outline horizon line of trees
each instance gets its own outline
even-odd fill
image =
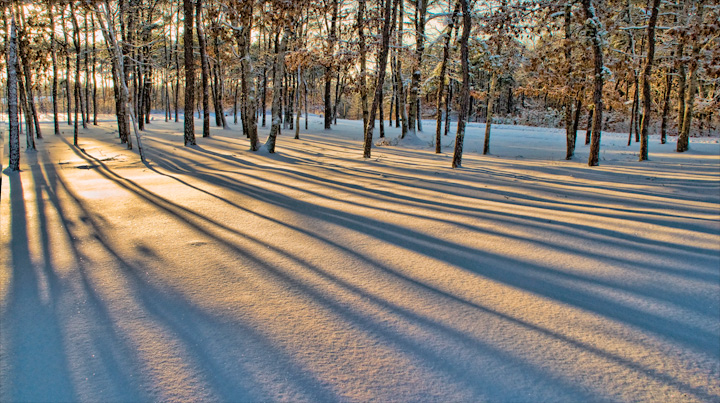
[[[72,127],[76,147],[80,128],[97,122],[97,113],[116,113],[119,139],[129,148],[138,147],[142,159],[141,133],[150,122],[150,111],[163,109],[166,121],[184,119],[184,145],[195,145],[194,113],[203,120],[202,137],[211,136],[211,111],[217,128],[228,128],[228,118],[240,124],[253,152],[259,150],[258,127],[270,125],[270,134],[264,146],[273,153],[279,132],[291,129],[299,139],[301,118],[311,112],[323,115],[326,130],[341,117],[362,118],[364,131],[363,156],[370,158],[376,123],[383,138],[385,121],[400,128],[402,139],[422,130],[422,117],[436,118],[435,151],[441,153],[441,137],[450,133],[451,116],[456,116],[456,138],[452,167],[461,167],[465,124],[472,119],[486,122],[483,154],[489,153],[493,121],[517,120],[552,111],[566,128],[567,159],[573,159],[581,120],[586,123],[585,144],[590,146],[589,166],[597,165],[602,129],[619,125],[629,130],[628,146],[639,142],[641,161],[648,158],[648,141],[651,128],[658,128],[661,143],[676,134],[678,152],[687,151],[691,130],[717,130],[720,105],[720,6],[712,0],[325,0],[303,1],[275,0],[117,0],[46,0],[30,5],[20,1],[3,2],[3,60],[7,74],[5,89],[9,119],[10,168],[19,169],[20,122],[24,120],[27,148],[35,149],[34,138],[42,138],[39,113],[52,110],[55,135],[60,133],[61,113]]]

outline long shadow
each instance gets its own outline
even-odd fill
[[[674,379],[666,375],[657,373],[652,370],[647,369],[623,359],[620,357],[613,357],[611,353],[609,356],[623,365],[642,371],[647,374],[648,373],[653,376],[664,381],[673,384],[678,382]],[[117,181],[118,183],[122,182],[126,182],[126,185],[122,185],[128,189],[132,188],[136,188],[135,192],[140,192],[145,193],[154,199],[158,199],[154,202],[162,201],[163,204],[168,203],[172,204],[172,203],[153,194],[146,190],[142,190],[142,188],[135,184],[130,180],[120,177],[116,174],[108,170],[108,178]],[[269,198],[270,197],[284,200],[282,195],[270,192],[267,192],[260,190],[258,194],[253,195],[256,196],[264,196],[263,199]],[[681,385],[682,389],[694,394],[701,396],[703,396],[704,391],[692,387],[688,385]],[[191,214],[197,217],[202,219],[210,224],[217,226],[223,227],[223,225],[217,222],[213,222],[205,217],[198,214]],[[312,209],[307,208],[299,208],[296,202],[294,205],[295,207],[293,211],[299,211],[306,212]],[[421,322],[422,318],[416,317],[412,317],[411,313],[401,312],[404,315],[410,316],[413,320]],[[367,219],[365,218],[356,217],[351,215],[345,215],[346,218],[350,217],[354,220],[362,219],[365,220]],[[359,232],[370,233],[367,228],[362,228],[358,227]],[[327,278],[336,283],[341,283],[337,278]],[[358,223],[354,223],[353,225],[344,225],[349,228],[357,227]],[[349,289],[352,289],[352,286],[347,284],[343,284],[343,286]],[[431,324],[427,323],[427,320],[422,321],[423,325],[431,326]],[[382,305],[388,309],[392,308],[397,311],[397,307],[389,307],[386,305]],[[356,289],[352,290],[357,293],[361,293],[363,291]],[[465,264],[460,267],[471,267],[472,265]],[[326,305],[330,302],[328,301],[322,300],[323,304]],[[176,208],[180,210],[183,209],[180,206],[176,206],[172,209]],[[363,296],[367,298],[372,297],[364,293]],[[285,204],[276,202],[276,204],[283,206]],[[412,234],[407,238],[411,238],[417,234]],[[602,353],[598,349],[594,349],[595,352]],[[233,230],[230,228],[224,227],[225,230]],[[588,298],[584,295],[580,294],[583,299],[584,298]],[[579,294],[577,291],[572,290],[575,294]],[[338,211],[334,210],[334,214],[338,214]],[[275,250],[279,253],[282,252],[279,250]],[[243,189],[247,191],[251,188]],[[514,281],[510,283],[517,283],[517,281]],[[564,291],[568,289],[566,288],[560,291]],[[455,249],[459,248],[456,244]],[[584,347],[581,342],[579,345]],[[609,308],[615,308],[613,305]],[[248,237],[248,235],[246,234],[243,236]],[[455,335],[456,338],[461,336]],[[377,230],[377,228],[373,228],[373,230]],[[638,324],[630,322],[630,324]],[[325,274],[326,278],[329,275]],[[609,354],[605,353],[606,357]],[[314,208],[318,208],[315,205]],[[392,242],[398,244],[398,242]],[[412,248],[416,250],[418,248]],[[308,265],[305,263],[306,267]],[[395,240],[390,239],[391,241]]]
[[[393,224],[382,222],[366,217],[359,217],[352,214],[315,205],[283,195],[245,186],[240,192],[312,218],[342,226],[357,232],[371,235],[386,242],[438,259],[495,280],[564,302],[643,329],[678,342],[694,350],[709,354],[714,357],[720,357],[720,343],[717,339],[717,335],[675,319],[651,313],[626,305],[606,296],[580,291],[567,285],[568,280],[577,282],[577,276],[540,266],[522,262],[444,241]],[[488,267],[487,263],[482,266],[477,262],[492,262],[493,268]]]
[[[250,327],[237,322],[232,323],[232,328],[220,318],[216,318],[194,306],[180,296],[167,289],[154,285],[139,262],[133,262],[122,256],[116,251],[98,218],[68,186],[52,165],[48,164],[48,176],[56,189],[62,189],[82,213],[84,223],[92,229],[94,239],[117,264],[128,282],[128,286],[139,299],[145,312],[149,313],[155,322],[166,328],[181,341],[183,346],[191,355],[190,360],[199,366],[203,378],[224,401],[235,401],[239,400],[254,401],[265,400],[269,398],[258,392],[259,386],[249,381],[250,377],[245,374],[237,373],[237,368],[227,366],[228,356],[240,356],[235,345],[231,345],[230,341],[242,336],[244,353],[250,356],[254,355],[253,350],[259,348],[265,353],[264,360],[273,357],[272,361],[276,366],[280,362],[286,376],[304,386],[303,392],[314,401],[331,401],[335,398],[321,385],[279,352],[255,330]],[[84,285],[99,321],[100,328],[106,330],[117,328],[109,317],[109,303],[95,292],[87,267],[81,267]],[[148,401],[148,391],[134,390],[125,378],[126,371],[132,371],[129,375],[135,374],[134,368],[120,368],[109,359],[116,353],[103,357],[106,363],[119,377],[117,387],[129,387],[124,392],[129,393],[118,400],[125,401]],[[110,345],[128,345],[117,332],[105,331],[99,342],[106,345],[104,350],[113,349]],[[75,253],[78,261],[92,261],[75,248]],[[217,332],[232,336],[218,340]],[[137,367],[139,363],[136,357],[130,365]],[[146,389],[153,389],[153,385],[144,385]],[[68,229],[68,236],[73,236],[72,230]],[[239,359],[232,365],[240,365]],[[62,209],[58,212],[64,217]]]
[[[3,389],[10,388],[8,395],[12,401],[76,401],[76,395],[69,368],[68,358],[65,353],[65,341],[56,311],[61,284],[51,274],[48,278],[48,293],[45,301],[41,294],[42,282],[38,272],[44,269],[46,275],[53,272],[48,262],[43,269],[36,268],[30,256],[26,205],[22,180],[19,173],[12,172],[8,174],[10,182],[11,236],[12,275],[7,307],[3,315],[2,332],[9,336],[8,356],[3,358],[9,360],[11,372],[9,385],[3,385]],[[46,255],[46,261],[50,258]]]
[[[398,334],[396,330],[384,323],[375,320],[366,313],[349,306],[342,301],[336,301],[333,296],[315,289],[312,285],[262,261],[240,246],[208,231],[207,226],[217,227],[242,236],[295,261],[298,265],[329,281],[378,305],[384,310],[404,318],[411,323],[420,324],[425,328],[438,332],[463,344],[473,346],[475,350],[491,357],[499,365],[508,365],[520,368],[523,373],[533,377],[543,384],[554,385],[554,390],[570,392],[573,399],[590,399],[586,392],[560,379],[556,379],[513,356],[470,337],[461,332],[447,327],[421,315],[378,298],[369,293],[330,274],[296,256],[291,255],[274,246],[265,244],[249,235],[212,220],[201,214],[189,211],[182,207],[145,189],[126,178],[121,177],[105,166],[100,173],[124,188],[133,192],[166,213],[182,218],[186,224],[231,251],[242,255],[242,258],[262,270],[263,274],[272,276],[309,296],[321,306],[334,312],[340,317],[355,323],[403,351],[410,353],[431,367],[440,368],[475,391],[478,397],[499,386],[491,383],[489,379],[480,379],[467,372],[467,364],[428,350],[428,345],[407,335]],[[89,161],[100,164],[103,162],[86,155]],[[199,219],[203,224],[195,223],[195,219]],[[511,393],[512,389],[507,389],[503,393]]]
[[[641,209],[621,209],[594,204],[575,202],[559,202],[555,199],[532,196],[528,196],[524,193],[486,188],[479,189],[475,186],[456,184],[451,186],[444,182],[438,181],[432,181],[432,186],[425,183],[429,181],[419,181],[415,177],[392,174],[383,174],[383,181],[405,187],[410,179],[414,188],[435,192],[441,191],[447,194],[467,198],[468,194],[455,192],[459,188],[464,188],[475,193],[494,194],[500,197],[511,198],[516,205],[551,211],[575,211],[567,207],[580,208],[593,208],[595,217],[603,217],[626,220],[627,216],[620,214],[612,214],[596,211],[600,209],[655,217],[662,217],[667,219],[645,220],[646,223],[666,226],[670,228],[688,229],[672,219],[681,218],[714,224],[718,221],[708,219],[663,213],[651,212]],[[331,183],[349,190],[361,191],[392,199],[398,199],[398,195],[392,192],[364,187],[364,186],[331,180],[326,177],[315,176],[297,171],[290,171],[286,169],[262,166],[230,156],[218,153],[198,147],[186,149],[194,153],[207,153],[231,161],[240,165],[265,170],[272,170],[289,175],[304,176],[317,182]],[[665,249],[677,247],[674,243],[652,240],[611,230],[577,223],[565,224],[571,227],[587,230],[589,234],[596,233],[610,238],[647,246],[652,245]],[[485,210],[466,206],[446,204],[417,197],[402,195],[406,202],[412,202],[449,210],[459,210],[466,214],[472,213],[487,214]],[[504,215],[512,217],[521,217],[525,220],[532,220],[542,224],[546,222],[541,218],[494,211],[493,216]],[[715,228],[704,229],[696,226],[693,230],[703,233],[716,235]],[[715,256],[716,250],[697,248],[695,250]],[[535,201],[556,206],[555,208],[529,203],[529,201]],[[346,175],[350,174],[329,168],[325,169]],[[401,180],[388,179],[394,175]],[[578,210],[575,212],[587,214],[587,211]],[[282,157],[292,162],[293,157]],[[617,199],[613,198],[609,200],[617,203]],[[486,200],[491,201],[487,196],[483,196]],[[197,166],[203,165],[194,161]],[[155,154],[156,160],[159,155]],[[648,206],[657,206],[653,204]]]
[[[383,273],[429,293],[478,310],[484,313],[519,326],[524,329],[539,333],[545,336],[568,344],[581,350],[586,351],[635,371],[677,387],[687,392],[707,400],[711,400],[715,397],[710,395],[704,390],[681,382],[669,375],[647,367],[627,359],[617,354],[612,353],[533,324],[487,308],[478,304],[428,285],[394,270],[380,262],[370,258],[318,234],[290,224],[285,223],[266,215],[248,209],[220,196],[214,194],[180,179],[151,168],[158,174],[169,177],[189,187],[220,200],[238,209],[275,223],[284,225],[292,230],[307,236],[314,237],[334,248],[365,262]],[[325,276],[366,297],[375,300],[368,293],[337,279],[336,277],[324,272]],[[387,308],[391,304],[380,302],[383,307]],[[414,317],[413,313],[407,314],[401,309],[404,314]],[[392,309],[398,309],[393,304]]]
[[[526,237],[474,226],[461,222],[441,219],[436,216],[419,215],[396,209],[394,213],[413,218],[429,219],[478,232],[532,242],[538,245],[563,252],[576,254],[623,266],[633,266],[639,269],[692,278],[701,281],[717,282],[720,278],[720,273],[705,273],[676,269],[669,265],[663,266],[647,264],[642,262],[594,253],[585,249],[581,249],[564,246],[538,239]],[[553,224],[531,217],[498,212],[472,215],[479,218],[487,218],[500,223],[513,226],[532,220],[540,221],[536,224],[545,230],[557,233],[567,237],[581,236],[589,241],[605,244],[611,239],[617,248],[622,248],[629,253],[635,252],[640,244],[647,249],[651,246],[607,236],[598,235],[591,232],[573,230],[572,226]],[[178,172],[190,173],[199,179],[227,188],[244,192],[244,188],[237,189],[238,182],[227,177],[202,172],[196,168],[205,166],[197,162],[194,167],[190,167],[189,162],[181,162],[181,157],[175,157],[172,163],[167,157],[156,155],[152,159],[161,166],[171,167]],[[670,302],[677,305],[697,309],[697,305],[688,305],[684,299],[684,294],[670,290],[661,289],[654,291],[618,283],[605,281],[599,278],[589,278],[573,275],[574,280],[590,280],[595,284],[627,291]],[[319,192],[312,191],[272,180],[265,176],[246,173],[244,175],[278,186],[313,195],[320,198],[380,211],[388,211],[388,206],[380,203],[373,205],[345,199],[341,200]],[[349,185],[342,187],[345,183],[331,180],[326,177],[307,174],[298,174],[300,178],[317,183],[338,183],[337,188],[363,196],[373,195],[376,200],[378,195],[359,185]],[[417,203],[395,193],[383,192],[385,200],[397,203],[418,205],[425,208],[427,203]],[[442,203],[435,203],[433,210],[457,213]],[[688,258],[698,259],[691,251],[679,251]],[[715,316],[716,312],[709,306],[703,305],[707,313]],[[657,253],[667,253],[667,248],[657,248]],[[631,243],[625,247],[621,243]],[[212,172],[219,172],[217,168]],[[705,255],[702,259],[709,259]],[[290,172],[286,175],[295,175]]]

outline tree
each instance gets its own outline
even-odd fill
[[[185,146],[192,145],[196,145],[194,130],[194,126],[193,107],[195,102],[194,97],[194,77],[195,73],[194,68],[193,43],[193,0],[183,0],[184,22],[184,54],[185,76],[185,94],[184,117],[184,142]]]
[[[655,27],[657,20],[659,4],[660,0],[652,0],[651,13],[648,23],[647,32],[647,39],[648,45],[645,65],[643,71],[643,75],[642,79],[643,85],[643,117],[641,129],[640,161],[648,160],[648,128],[651,112],[651,103],[650,78],[652,70],[655,51]]]
[[[425,0],[415,0],[416,15],[415,26],[416,30],[415,47],[415,53],[413,63],[411,66],[412,70],[410,87],[408,93],[408,102],[409,106],[408,121],[408,129],[415,133],[416,122],[422,118],[419,108],[419,89],[421,77],[421,68],[423,59],[425,36],[425,32],[427,5]]]
[[[196,30],[198,39],[201,64],[201,88],[203,112],[203,137],[210,137],[210,122],[209,99],[209,83],[210,71],[207,50],[207,44],[203,26],[204,22],[202,16],[202,0],[195,0],[196,4]]]
[[[582,0],[582,4],[586,20],[587,35],[590,41],[593,53],[594,73],[594,81],[593,102],[594,108],[591,143],[588,164],[590,166],[597,166],[599,162],[600,141],[602,125],[603,103],[604,67],[603,63],[602,34],[603,30],[602,25],[598,17],[592,0]]]
[[[365,128],[364,139],[363,158],[371,158],[371,152],[375,116],[377,108],[381,107],[382,97],[382,89],[384,82],[386,72],[391,30],[395,23],[397,11],[393,12],[391,17],[391,9],[396,11],[400,0],[394,0],[392,8],[391,5],[391,0],[384,0],[384,7],[382,35],[382,42],[378,58],[378,66],[375,87],[375,93],[369,115],[368,123]]]
[[[438,80],[436,98],[436,127],[435,150],[436,153],[441,153],[441,141],[442,119],[442,113],[441,109],[443,100],[443,94],[445,86],[445,78],[450,48],[450,44],[452,36],[452,32],[460,10],[460,2],[456,1],[455,6],[448,24],[444,33],[444,40],[443,53]],[[450,101],[449,90],[448,92],[448,96],[445,100],[445,104],[448,105]]]
[[[19,133],[18,110],[18,80],[16,67],[17,65],[17,39],[15,17],[11,9],[10,27],[9,38],[7,42],[7,85],[8,103],[9,125],[9,169],[12,171],[19,171],[20,156]]]
[[[697,0],[697,10],[695,15],[693,27],[695,36],[693,43],[692,51],[689,63],[688,74],[688,83],[684,101],[684,110],[682,120],[682,124],[677,143],[677,152],[683,152],[689,150],[689,134],[692,121],[695,100],[698,84],[697,72],[698,72],[700,53],[704,43],[697,35],[702,28],[703,22],[704,0]]]
[[[462,165],[462,158],[464,137],[470,97],[469,55],[468,44],[471,27],[471,18],[469,6],[468,4],[469,0],[459,0],[461,5],[463,17],[463,29],[460,41],[462,76],[463,81],[460,93],[460,108],[458,116],[458,123],[454,153],[452,163],[452,168],[460,168]]]

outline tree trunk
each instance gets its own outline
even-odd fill
[[[401,120],[401,139],[405,137],[409,129],[408,120],[408,116],[406,108],[405,88],[404,86],[402,74],[402,65],[400,52],[403,47],[404,17],[404,1],[400,1],[398,13],[397,44],[396,61],[396,78],[398,86],[398,94],[397,107],[399,111]]]
[[[666,83],[663,102],[663,106],[661,114],[661,144],[666,144],[667,140],[667,126],[668,118],[670,107],[670,96],[672,88],[673,77],[669,67],[666,73]]]
[[[325,108],[324,115],[324,127],[326,130],[331,129],[332,119],[332,103],[331,92],[332,70],[332,65],[330,66],[326,66],[325,77],[325,83],[324,104]],[[330,57],[334,56],[336,37],[336,30],[339,6],[338,0],[332,0],[332,11],[330,31],[328,35],[328,48],[327,52]]]
[[[435,149],[435,153],[441,153],[441,142],[442,120],[442,104],[445,86],[445,78],[447,67],[447,62],[449,58],[449,51],[452,34],[456,20],[460,10],[460,3],[457,1],[452,14],[452,16],[444,34],[444,40],[443,53],[437,87],[438,87],[436,97],[436,128]],[[450,99],[446,99],[445,102],[448,103]]]
[[[445,117],[444,136],[448,136],[450,126],[451,118],[450,120],[451,105],[453,94],[453,81],[451,77],[448,84],[447,94],[445,104]]]
[[[269,153],[274,153],[277,135],[280,133],[280,127],[282,123],[281,96],[282,77],[285,75],[285,52],[290,32],[289,26],[286,24],[283,30],[283,35],[276,57],[274,69],[273,86],[273,95],[271,117],[272,115],[272,123],[271,130],[265,145]]]
[[[78,145],[78,112],[82,111],[81,89],[80,80],[80,68],[81,64],[80,57],[80,39],[79,28],[77,22],[72,0],[70,3],[71,21],[74,31],[73,39],[76,51],[75,80],[75,107],[73,144],[77,147]],[[83,118],[83,124],[85,129],[85,123]]]
[[[458,116],[458,123],[454,153],[452,163],[452,168],[460,168],[462,165],[462,158],[465,128],[467,118],[470,94],[469,59],[468,43],[471,27],[471,18],[468,4],[469,0],[459,0],[462,8],[463,24],[463,29],[460,41],[462,74],[463,82],[460,94],[460,110]],[[486,133],[486,144],[489,139]]]
[[[587,33],[592,43],[594,71],[594,86],[593,99],[594,107],[592,133],[588,163],[589,166],[597,166],[599,163],[599,156],[602,120],[603,104],[602,92],[604,81],[603,74],[604,66],[603,61],[601,31],[602,27],[598,17],[596,15],[592,0],[582,0],[582,4],[584,11],[586,21]]]
[[[634,93],[632,105],[631,110],[631,115],[630,126],[627,145],[629,146],[632,144],[632,140],[633,132],[636,126],[637,112],[638,107],[639,103],[639,81],[636,75],[634,73]]]
[[[58,73],[57,58],[55,34],[55,27],[53,5],[53,0],[48,0],[47,4],[50,26],[50,36],[51,56],[53,69],[52,88],[52,100],[53,116],[54,134],[59,136],[60,132],[59,128],[58,107],[57,97],[58,93]]]
[[[11,10],[10,31],[7,46],[7,88],[8,102],[9,124],[9,169],[12,171],[19,171],[20,155],[18,109],[18,79],[16,67],[18,63],[17,48],[17,39],[15,17]]]
[[[491,76],[490,87],[488,93],[486,120],[485,133],[483,151],[483,156],[489,153],[490,138],[492,123],[494,109],[494,105],[496,101],[497,83],[498,80],[497,75],[497,71],[493,71]]]
[[[301,114],[300,101],[300,89],[301,73],[301,69],[299,66],[297,69],[297,79],[295,85],[294,110],[296,110],[295,133],[294,139],[299,139],[300,123]]]
[[[685,101],[685,109],[682,121],[682,128],[678,137],[677,146],[677,152],[683,152],[689,150],[689,134],[692,122],[695,98],[697,90],[697,72],[699,65],[698,60],[700,56],[701,47],[702,43],[697,38],[693,44],[692,52],[689,63],[688,74],[688,86]],[[695,23],[693,28],[696,30],[700,29],[703,20],[704,0],[699,0],[697,4],[697,11],[695,17]]]
[[[30,68],[29,41],[26,37],[23,7],[19,7],[21,22],[17,32],[18,52],[20,62],[22,65],[22,73],[24,79],[27,107],[28,115],[26,125],[34,125],[34,130],[38,139],[42,139],[42,135],[36,106],[33,93],[32,72]]]
[[[642,80],[643,84],[643,116],[641,128],[640,147],[640,155],[639,160],[644,161],[648,159],[648,129],[651,111],[651,105],[650,78],[652,71],[655,49],[655,27],[657,20],[659,4],[660,0],[652,0],[651,14],[648,22],[647,33],[647,40],[648,46],[647,51],[646,62],[644,67]]]
[[[102,11],[99,4],[96,4],[95,9],[101,29],[110,48],[112,58],[117,59],[114,64],[117,68],[115,75],[120,78],[124,76],[124,56],[122,50],[117,42],[116,35],[112,23],[112,15],[109,0],[105,0],[104,5],[106,10]],[[135,114],[129,103],[129,91],[125,80],[119,80],[122,86],[119,90],[123,104],[131,119],[136,139],[139,154],[142,162],[147,163],[144,154]],[[107,21],[106,25],[103,18]]]
[[[195,101],[194,97],[195,77],[193,46],[193,0],[183,0],[184,18],[184,53],[185,75],[185,94],[184,117],[184,146],[196,144],[194,129],[194,124],[193,109]]]
[[[413,61],[410,86],[408,96],[409,111],[408,116],[408,129],[415,132],[416,122],[420,119],[419,102],[419,89],[421,76],[422,58],[424,51],[424,47],[426,15],[426,0],[416,0],[416,19],[415,24],[416,34],[415,43],[416,41],[415,57]]]
[[[377,75],[375,83],[375,92],[372,105],[369,112],[368,123],[364,133],[364,137],[363,158],[371,158],[371,151],[375,117],[376,111],[381,102],[382,90],[384,83],[386,72],[391,30],[395,23],[399,0],[394,0],[391,7],[391,0],[385,0],[382,33],[382,41],[380,51],[379,49]]]
[[[358,0],[357,26],[360,61],[360,92],[362,113],[363,125],[363,131],[367,127],[369,115],[368,106],[368,94],[366,74],[367,74],[366,60],[367,56],[366,55],[367,51],[365,41],[365,35],[364,30],[365,22],[365,18],[364,14],[365,10],[365,0]]]
[[[195,0],[196,4],[196,30],[198,39],[202,70],[202,96],[203,118],[203,137],[210,137],[210,122],[209,99],[209,64],[207,54],[207,49],[205,36],[203,28],[202,11],[202,0]]]

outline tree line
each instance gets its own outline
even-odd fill
[[[517,122],[565,126],[568,160],[573,158],[580,124],[585,120],[585,144],[590,146],[589,166],[597,165],[602,131],[610,127],[629,130],[628,145],[639,142],[640,160],[648,159],[649,132],[658,131],[662,143],[677,135],[677,152],[687,151],[691,131],[717,130],[720,101],[720,27],[717,2],[710,0],[347,0],[175,0],[46,0],[31,5],[16,0],[3,3],[4,54],[11,169],[19,168],[19,134],[22,120],[29,150],[42,135],[39,115],[52,111],[55,135],[65,123],[73,127],[74,145],[78,144],[79,127],[97,123],[98,112],[116,114],[119,139],[130,148],[137,147],[144,160],[140,134],[150,122],[150,111],[164,110],[166,120],[184,120],[184,145],[195,145],[195,112],[202,121],[202,137],[211,136],[211,115],[217,128],[229,128],[228,119],[240,124],[253,152],[263,146],[274,153],[278,134],[285,129],[300,135],[301,118],[313,113],[323,114],[325,130],[340,118],[362,118],[364,131],[363,156],[370,158],[376,126],[382,139],[386,122],[400,128],[402,139],[422,130],[422,117],[436,119],[435,150],[442,153],[441,140],[455,123],[455,142],[452,167],[461,167],[465,126],[471,120],[485,122],[484,154],[489,153],[493,122]],[[270,133],[264,145],[259,144],[258,128],[270,125]]]

